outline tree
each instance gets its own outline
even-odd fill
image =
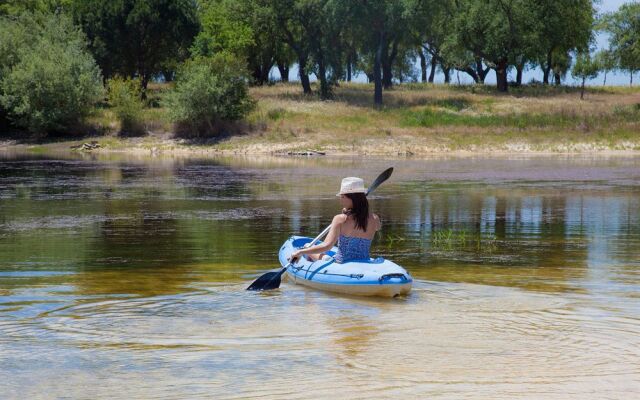
[[[600,66],[596,60],[592,58],[589,52],[583,52],[577,54],[575,62],[572,71],[572,75],[576,78],[581,79],[581,92],[580,99],[582,100],[584,97],[585,84],[586,80],[596,78],[600,70]]]
[[[392,85],[393,64],[398,56],[400,45],[409,35],[405,2],[390,0],[360,0],[352,10],[350,23],[358,31],[361,38],[361,52],[371,59],[372,69],[368,74],[373,78],[374,86],[374,104],[382,105],[382,93],[383,87],[388,88]]]
[[[427,81],[433,84],[436,68],[439,64],[445,75],[445,81],[449,83],[449,70],[453,65],[468,73],[467,64],[472,63],[473,56],[470,56],[468,50],[453,41],[447,42],[446,40],[451,31],[449,23],[452,11],[453,3],[449,1],[425,0],[406,0],[406,8],[405,12],[409,33],[409,41],[414,43],[419,49],[419,55],[421,62],[422,75],[426,78],[426,67],[427,55],[430,60],[430,73]],[[471,73],[474,81],[479,81],[478,72],[472,69]]]
[[[630,73],[630,85],[633,85],[633,76],[634,72],[640,70],[640,3],[635,2],[622,5],[617,12],[611,13],[606,15],[603,20],[603,25],[610,34],[610,48],[617,61],[619,68]]]
[[[210,0],[202,3],[201,12],[202,29],[197,36],[192,47],[192,55],[197,56],[211,56],[222,51],[229,52],[239,58],[247,60],[248,68],[252,75],[254,84],[261,85],[268,82],[270,72],[275,64],[279,64],[282,75],[291,63],[291,56],[278,37],[277,27],[270,7],[264,2],[249,0]]]
[[[73,0],[73,9],[75,20],[81,25],[89,40],[89,48],[96,59],[106,78],[116,75],[140,78],[143,93],[152,77],[166,71],[167,65],[172,65],[171,61],[181,61],[188,57],[188,50],[199,29],[196,0]]]
[[[169,110],[171,119],[184,127],[197,132],[215,133],[218,129],[221,122],[238,120],[244,117],[255,105],[248,92],[244,61],[238,59],[228,53],[222,52],[210,58],[202,57],[187,61],[178,72],[175,89],[167,95],[166,103]]]
[[[338,0],[256,0],[261,4],[271,10],[280,38],[296,55],[303,91],[307,94],[312,93],[308,75],[312,71],[316,76],[320,84],[320,99],[328,99],[332,97],[332,89],[344,75],[345,55],[347,47],[343,36],[347,18],[355,4],[351,3]]]
[[[607,73],[614,70],[617,66],[615,57],[613,53],[609,50],[602,50],[595,54],[595,59],[599,66],[600,66],[600,70],[604,73],[603,86],[607,85],[606,84],[607,78]]]
[[[553,74],[554,80],[554,84],[557,86],[561,85],[561,79],[563,79],[569,71],[571,67],[572,59],[571,55],[567,52],[559,52],[553,54],[552,58],[554,61],[551,71]]]
[[[103,97],[103,90],[101,74],[94,60],[86,49],[85,42],[86,38],[73,24],[71,18],[61,14],[32,14],[26,13],[15,19],[0,18],[0,104],[3,114],[7,115],[14,125],[38,134],[66,130],[75,125],[90,112],[93,105]]]
[[[320,99],[328,99],[333,97],[332,88],[344,74],[344,62],[345,46],[343,38],[343,29],[345,28],[344,15],[349,15],[354,5],[350,2],[346,2],[339,0],[297,0],[294,9],[295,20],[302,28],[303,35],[309,45],[309,50],[314,62],[315,73],[320,83]]]
[[[303,28],[298,22],[298,15],[294,8],[295,4],[295,0],[276,0],[272,1],[266,0],[257,0],[260,4],[270,7],[273,20],[278,32],[279,40],[285,43],[294,54],[298,65],[299,75],[300,81],[303,89],[303,93],[308,94],[312,93],[309,77],[310,49]]]
[[[567,71],[569,66],[567,64],[568,54],[573,51],[587,51],[592,38],[595,12],[593,5],[593,0],[538,0],[534,6],[535,15],[532,19],[535,24],[535,37],[533,41],[536,57],[543,71],[543,84],[549,84],[550,72],[554,72],[557,85],[563,71]]]
[[[535,5],[531,2],[524,0],[459,0],[451,10],[449,16],[452,27],[447,39],[450,47],[466,49],[482,60],[496,72],[497,88],[504,93],[508,90],[507,73],[509,66],[515,64],[519,57],[527,54],[534,37],[535,28],[534,23],[536,12]]]

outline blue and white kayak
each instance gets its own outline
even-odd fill
[[[289,281],[318,289],[345,294],[358,295],[392,297],[409,293],[412,287],[413,278],[405,269],[394,263],[380,257],[373,259],[353,260],[342,263],[336,263],[333,257],[338,248],[333,247],[331,251],[325,252],[332,258],[311,262],[303,256],[294,264],[287,269],[286,274]],[[300,236],[293,236],[284,243],[279,252],[279,261],[284,268],[287,264],[289,256],[295,251],[314,239]]]

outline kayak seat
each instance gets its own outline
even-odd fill
[[[292,245],[295,248],[301,248],[306,244],[311,242],[313,240],[310,238],[305,238],[307,237],[303,238],[300,238],[293,240]]]

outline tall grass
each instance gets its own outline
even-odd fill
[[[614,108],[613,112],[599,115],[590,115],[573,112],[559,112],[537,113],[532,114],[524,113],[500,115],[496,114],[468,114],[436,109],[429,107],[419,110],[405,110],[402,114],[401,126],[410,127],[462,126],[481,127],[505,127],[522,129],[547,127],[562,128],[567,128],[582,124],[587,124],[591,126],[608,124],[614,122],[635,122],[640,118],[640,107],[637,105]]]

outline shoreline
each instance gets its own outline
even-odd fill
[[[352,157],[411,158],[430,158],[436,156],[469,157],[542,156],[560,155],[565,156],[640,156],[640,143],[624,143],[618,148],[613,148],[597,143],[559,143],[548,145],[533,145],[526,143],[506,143],[497,148],[489,146],[475,146],[465,149],[455,149],[445,146],[434,147],[390,140],[379,141],[374,139],[367,139],[368,143],[362,145],[320,146],[310,141],[305,144],[278,144],[255,141],[246,142],[251,136],[238,137],[243,143],[229,143],[223,139],[214,144],[186,144],[184,139],[167,139],[152,135],[139,138],[124,138],[111,136],[89,137],[81,139],[66,139],[41,143],[21,143],[15,140],[0,141],[0,153],[34,154],[121,154],[159,156],[192,156],[197,157],[208,156],[278,156],[301,157]],[[86,143],[98,143],[98,148],[86,150],[71,148],[81,146]],[[306,152],[324,153],[314,155],[300,154]]]
[[[334,101],[321,101],[315,97],[301,94],[298,85],[286,84],[250,88],[251,95],[258,105],[245,119],[228,124],[220,135],[190,138],[179,136],[175,125],[168,118],[168,109],[146,107],[139,122],[143,128],[140,136],[121,135],[121,123],[109,109],[102,109],[67,135],[44,137],[13,131],[0,136],[0,152],[47,153],[69,153],[73,146],[84,147],[87,153],[159,154],[197,156],[238,155],[263,155],[278,156],[306,152],[322,152],[329,156],[369,156],[403,158],[427,158],[438,156],[569,155],[640,155],[640,91],[636,88],[591,89],[588,96],[581,100],[568,88],[543,87],[523,87],[507,95],[498,94],[486,87],[462,87],[434,86],[425,84],[399,85],[386,92],[386,103],[382,109],[371,105],[370,84],[343,84],[336,91]],[[160,100],[163,95],[163,85],[155,85],[151,93]]]

